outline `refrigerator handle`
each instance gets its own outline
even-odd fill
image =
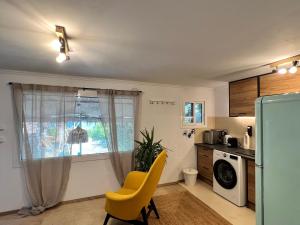
[[[258,168],[263,168],[263,165],[261,165],[255,164],[255,167]]]
[[[263,124],[262,119],[263,115],[263,106],[262,102],[264,97],[259,97],[261,98],[256,99],[255,106],[256,125],[255,127],[256,131],[256,148],[255,157],[255,161],[258,165],[262,165],[263,163],[263,137],[262,139],[263,131]]]

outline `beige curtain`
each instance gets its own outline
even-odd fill
[[[66,127],[66,123],[72,120],[72,115],[74,115],[76,90],[72,88],[35,85],[13,84],[12,87],[16,112],[17,128],[19,138],[20,152],[20,162],[23,168],[27,188],[31,203],[30,207],[19,211],[23,214],[31,214],[35,215],[41,213],[46,209],[54,206],[59,203],[62,199],[66,189],[69,177],[71,162],[70,152],[71,146],[66,142],[68,131]]]
[[[133,154],[135,146],[134,139],[136,139],[138,129],[139,111],[139,104],[140,92],[136,91],[101,90],[98,93],[100,105],[101,118],[105,131],[107,139],[108,149],[112,165],[118,182],[122,185],[127,174],[129,172],[133,169],[134,160],[133,159],[134,155]]]

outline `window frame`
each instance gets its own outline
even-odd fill
[[[192,100],[184,100],[181,105],[181,124],[182,128],[203,128],[207,127],[206,112],[206,105],[204,100],[196,100],[198,101]],[[186,123],[185,120],[186,116],[185,115],[185,107],[186,103],[193,103],[193,114],[194,122],[192,123]],[[195,120],[196,117],[194,111],[195,113],[195,105],[197,104],[202,104],[202,122],[200,123],[196,123]]]

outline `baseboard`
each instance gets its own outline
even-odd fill
[[[8,211],[0,212],[0,216],[5,216],[13,214],[15,214],[20,210],[12,210]]]
[[[106,197],[105,196],[105,194],[101,195],[99,195],[87,197],[81,198],[70,200],[63,201],[59,203],[55,206],[52,208],[58,207],[56,206],[64,205],[68,204],[81,202],[91,200],[102,198]],[[18,213],[19,210],[12,210],[8,211],[0,212],[0,217],[3,216],[14,214]]]
[[[102,198],[106,197],[105,196],[105,194],[101,194],[103,195],[98,195],[94,196],[86,197],[70,200],[63,201],[56,206],[68,204],[81,202],[86,201]],[[166,183],[160,184],[159,183],[158,187],[162,187],[167,186],[174,185],[184,181],[185,180],[178,180],[178,181]],[[0,212],[0,216],[4,216],[14,214],[15,214],[20,210],[9,210],[11,211]]]
[[[105,196],[105,194],[101,194],[103,195],[98,195],[94,196],[86,197],[76,199],[63,201],[59,204],[61,205],[63,205],[67,204],[80,202],[92,200],[102,198],[106,197]]]
[[[158,187],[161,187],[173,185],[183,182],[185,180],[181,179],[183,180],[179,180],[174,182],[164,183],[162,184],[158,184]]]

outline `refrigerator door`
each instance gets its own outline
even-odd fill
[[[300,223],[300,158],[300,94],[292,94],[290,95],[283,95],[264,97],[262,100],[258,124],[260,130],[259,133],[261,139],[258,144],[259,148],[259,154],[257,158],[257,178],[258,185],[261,189],[259,194],[261,198],[258,208],[258,225],[299,225]],[[262,164],[259,164],[261,159]]]
[[[263,206],[263,201],[262,182],[263,184],[262,175],[263,172],[262,167],[262,131],[261,133],[262,129],[261,130],[262,124],[262,102],[263,98],[258,98],[256,101],[255,113],[256,117],[256,148],[255,161],[256,169],[255,167],[256,187],[256,225],[263,225],[263,209],[262,204]]]

